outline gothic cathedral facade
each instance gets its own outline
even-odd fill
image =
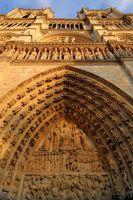
[[[51,8],[39,9],[27,9],[17,8],[8,13],[0,15],[0,199],[4,200],[8,199],[13,200],[124,200],[133,199],[133,14],[124,14],[115,8],[111,8],[104,10],[90,10],[87,8],[83,8],[79,11],[77,19],[72,19],[54,18],[54,13]]]

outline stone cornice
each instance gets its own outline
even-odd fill
[[[51,18],[47,19],[48,22],[55,21],[63,22],[63,21],[67,22],[67,21],[71,22],[75,21],[76,22],[86,22],[86,20],[85,19],[81,19],[67,18]]]
[[[31,66],[31,65],[35,66],[38,65],[36,66],[49,65],[61,65],[61,66],[65,64],[68,65],[85,66],[85,65],[89,66],[89,65],[91,66],[98,65],[102,66],[100,65],[116,65],[119,63],[115,60],[72,60],[74,59],[70,60],[64,60],[60,59],[62,60],[11,60],[10,63],[11,66]],[[10,61],[8,60],[1,60],[4,61]]]
[[[102,47],[106,47],[107,45],[107,43],[93,42],[83,43],[67,42],[63,43],[65,42],[54,42],[56,43],[50,42],[49,43],[41,42],[43,43],[39,42],[29,42],[17,41],[13,42],[15,41],[9,41],[11,42],[7,42],[6,45],[6,46],[11,45],[19,45],[17,46],[21,45],[22,46],[23,44],[23,47],[44,47],[42,48],[47,47],[55,47],[55,46],[59,47],[61,46],[65,48],[68,47],[70,48],[71,46],[73,47],[77,47],[81,48],[83,45],[84,49],[86,47],[90,48],[91,47],[98,47],[96,46]]]

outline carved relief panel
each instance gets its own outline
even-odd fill
[[[68,121],[63,120],[58,124],[46,134],[41,142],[28,161],[25,167],[24,174],[25,172],[22,189],[21,196],[22,199],[91,199],[89,198],[98,199],[112,199],[112,192],[110,180],[105,166],[97,150],[89,139],[85,134],[78,126]]]

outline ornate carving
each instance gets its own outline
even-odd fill
[[[34,175],[34,176],[29,175],[25,176],[23,186],[23,194],[22,199],[31,199],[33,198],[38,199],[36,198],[43,199],[69,199],[73,200],[78,199],[76,200],[83,199],[91,199],[89,198],[98,199],[96,198],[107,199],[111,200],[112,199],[111,194],[111,187],[109,179],[107,175],[100,175],[94,174],[94,175],[87,173],[85,173],[81,175],[64,175],[64,174],[49,176],[42,175],[42,176],[38,175]]]

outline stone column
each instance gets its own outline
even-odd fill
[[[94,59],[96,59],[95,53],[94,52],[94,48],[90,48],[91,51],[93,55]]]
[[[101,53],[102,51],[103,56],[107,61],[108,59],[106,55],[105,50],[105,49],[101,48]]]
[[[30,53],[29,49],[25,57],[25,60],[28,59]]]
[[[19,49],[17,49],[17,50],[13,56],[12,59],[16,59],[19,53]]]
[[[37,55],[36,60],[38,60],[40,56],[41,50],[39,48],[39,51]]]
[[[73,59],[73,48],[69,48],[71,52],[71,59]]]
[[[82,56],[82,59],[85,59],[84,56],[83,48],[80,48]]]
[[[48,60],[50,60],[52,49],[53,48],[49,48]]]
[[[62,59],[62,49],[64,48],[60,47],[59,50],[60,52],[59,59]]]

